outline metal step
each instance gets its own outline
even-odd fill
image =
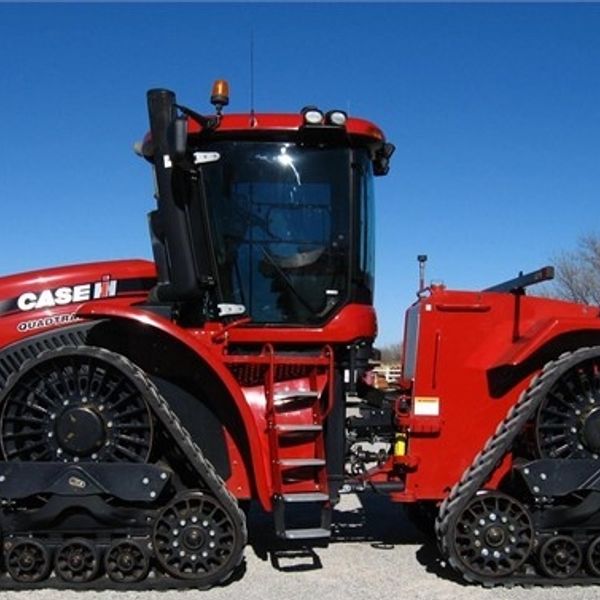
[[[318,467],[323,466],[327,463],[324,459],[316,458],[306,458],[294,459],[290,458],[288,459],[279,459],[279,465],[283,468],[289,468],[312,467]]]
[[[305,529],[294,529],[286,530],[284,534],[284,538],[293,540],[298,539],[304,539],[327,538],[331,537],[331,533],[330,529],[318,528],[307,528]]]
[[[283,494],[282,497],[283,501],[287,503],[297,503],[320,502],[326,502],[330,500],[328,494],[317,492],[309,492],[307,493],[295,493]]]
[[[330,503],[328,494],[320,492],[297,492],[299,493],[276,494],[273,499],[273,511],[275,530],[277,536],[283,539],[294,540],[317,538],[329,538],[331,534],[332,507]],[[301,516],[305,527],[288,527],[289,520],[294,520]],[[307,523],[307,512],[310,508],[316,520],[311,520],[316,526],[310,527],[311,522]]]
[[[279,434],[286,435],[299,434],[306,433],[319,432],[323,430],[322,425],[312,424],[280,424],[275,427]]]
[[[280,392],[274,394],[274,402],[282,402],[299,399],[314,399],[318,398],[319,394],[317,391],[298,391]]]

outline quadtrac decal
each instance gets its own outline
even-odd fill
[[[16,302],[18,310],[25,312],[35,310],[51,308],[98,299],[116,296],[117,290],[118,280],[112,280],[109,275],[102,277],[100,281],[89,283],[85,283],[72,286],[63,286],[53,289],[46,289],[39,292],[25,292],[18,297]]]
[[[64,313],[62,314],[54,315],[46,317],[19,322],[17,325],[17,330],[22,333],[47,328],[83,320],[74,313]]]

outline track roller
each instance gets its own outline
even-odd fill
[[[562,579],[571,577],[580,569],[582,562],[582,556],[578,545],[570,536],[554,536],[546,541],[541,547],[539,554],[540,566],[544,573],[553,578]]]
[[[15,581],[23,583],[35,583],[41,581],[47,577],[51,568],[50,552],[41,542],[33,539],[22,539],[24,540],[9,541],[5,542],[4,546],[6,550],[6,554],[5,558],[7,571]]]
[[[590,573],[596,577],[600,577],[600,536],[593,539],[589,545],[586,553],[587,567]]]
[[[142,581],[147,576],[150,566],[148,557],[146,552],[142,545],[134,540],[125,539],[115,541],[106,552],[104,563],[106,573],[110,579],[118,583],[132,583]]]
[[[55,568],[57,576],[66,582],[73,583],[85,583],[93,580],[99,572],[100,563],[98,550],[90,543],[86,540],[81,538],[74,538],[63,543],[57,551],[55,559]]]

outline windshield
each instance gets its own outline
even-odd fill
[[[255,323],[320,323],[347,297],[350,266],[349,234],[350,230],[350,150],[346,148],[301,147],[285,142],[243,142],[223,141],[210,144],[206,149],[219,152],[221,158],[217,162],[203,166],[203,176],[210,214],[222,301],[243,304]]]

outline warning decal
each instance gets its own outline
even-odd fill
[[[440,406],[440,401],[439,397],[419,396],[414,396],[414,414],[418,416],[439,416]]]

